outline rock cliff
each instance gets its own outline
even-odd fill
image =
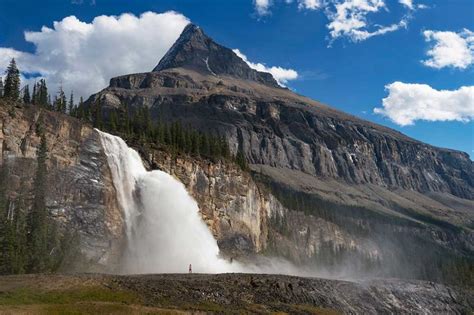
[[[21,194],[26,195],[26,208],[17,211],[27,211],[31,204],[31,195],[36,165],[36,154],[41,140],[36,131],[40,124],[43,128],[47,142],[48,155],[47,164],[48,173],[47,194],[47,208],[63,226],[77,230],[80,236],[80,249],[85,266],[76,266],[80,269],[103,271],[113,271],[120,257],[123,244],[123,225],[122,214],[118,206],[110,173],[97,132],[90,127],[69,116],[32,107],[12,109],[12,104],[2,104],[0,106],[0,166],[7,167],[8,192],[11,202],[11,207],[15,209]],[[76,257],[79,262],[81,257]]]
[[[425,265],[446,264],[438,257],[473,257],[474,243],[473,225],[474,221],[474,165],[466,153],[430,146],[390,129],[341,112],[262,79],[231,51],[213,41],[199,28],[190,25],[153,72],[127,75],[111,79],[110,86],[89,99],[86,105],[101,104],[105,117],[111,110],[132,112],[143,107],[148,108],[154,121],[180,122],[200,130],[224,136],[229,143],[232,153],[243,151],[251,169],[251,178],[225,166],[204,164],[194,161],[172,160],[168,157],[154,158],[155,166],[176,174],[187,186],[199,203],[205,219],[218,237],[222,248],[245,249],[251,252],[272,252],[301,262],[331,265],[332,261],[321,261],[322,257],[332,257],[340,262],[357,256],[361,266],[391,262],[390,273],[398,275],[402,266],[413,266],[413,272],[428,277],[433,271]]]

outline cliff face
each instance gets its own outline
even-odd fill
[[[106,107],[120,109],[121,105],[132,108],[149,107],[156,119],[176,121],[226,136],[235,153],[239,147],[243,149],[249,162],[253,164],[261,164],[281,169],[295,170],[318,177],[340,180],[350,184],[373,184],[391,189],[399,188],[421,192],[443,192],[467,199],[474,198],[473,164],[466,153],[446,149],[436,148],[407,137],[393,130],[364,121],[329,108],[321,104],[297,95],[285,89],[276,88],[224,76],[205,76],[187,69],[177,68],[150,73],[118,77],[111,80],[111,86],[94,97],[103,99]]]
[[[440,254],[454,257],[471,253],[474,248],[473,234],[462,226],[470,217],[470,202],[453,196],[444,198],[459,207],[457,211],[417,192],[400,190],[395,194],[379,186],[350,185],[336,181],[322,180],[304,173],[274,172],[276,168],[253,165],[253,172],[245,172],[231,162],[217,162],[186,156],[175,156],[165,150],[139,150],[150,168],[159,168],[179,178],[198,202],[203,218],[213,232],[224,255],[231,257],[239,257],[257,254],[285,257],[299,264],[315,267],[322,273],[327,269],[332,272],[357,274],[376,271],[382,274],[409,276],[418,276],[422,265]],[[40,141],[35,130],[39,122],[44,127],[48,145],[48,208],[64,226],[70,223],[81,235],[81,250],[88,263],[78,270],[115,272],[119,270],[120,258],[125,243],[124,224],[107,163],[98,134],[92,128],[64,115],[30,108],[16,109],[12,116],[2,107],[0,111],[2,165],[7,165],[9,172],[9,192],[14,208],[21,192],[31,193],[36,163],[36,151]],[[417,252],[416,260],[398,261]],[[431,213],[444,215],[444,220],[432,218]]]
[[[107,163],[97,132],[77,120],[61,114],[33,108],[15,108],[9,113],[10,104],[1,104],[0,109],[0,164],[8,169],[8,191],[13,209],[18,202],[20,193],[26,195],[26,209],[18,209],[18,211],[27,211],[31,206],[32,200],[31,195],[36,165],[36,156],[40,141],[36,132],[37,126],[41,124],[47,141],[48,154],[47,167],[48,171],[47,194],[46,202],[48,209],[63,226],[77,230],[80,236],[80,249],[88,266],[79,266],[88,270],[112,271],[120,256],[123,239],[123,225],[122,214],[117,204],[115,193]]]
[[[349,206],[339,203],[316,198],[314,194],[306,194],[299,197],[293,188],[275,183],[272,179],[262,178],[260,172],[252,175],[230,162],[212,162],[187,156],[177,156],[161,150],[147,150],[141,154],[150,168],[160,169],[177,177],[197,201],[203,218],[210,228],[218,241],[219,247],[225,256],[240,257],[257,253],[273,256],[284,257],[300,265],[309,266],[324,276],[325,272],[355,276],[372,275],[385,275],[409,277],[419,277],[428,262],[440,254],[457,256],[473,250],[473,242],[472,233],[456,229],[455,225],[446,227],[414,220],[409,216],[398,215],[394,212],[377,212],[359,205]],[[310,205],[306,208],[294,206],[299,203]],[[352,190],[353,196],[356,197],[357,191]],[[292,204],[289,200],[297,200]]]
[[[174,160],[167,156],[154,157],[152,165],[174,174],[182,180],[199,203],[204,217],[218,238],[221,248],[242,251],[276,253],[304,263],[320,263],[324,256],[335,257],[339,260],[357,256],[362,265],[379,264],[379,260],[396,261],[405,266],[414,265],[419,269],[442,256],[473,257],[474,235],[472,228],[474,220],[474,165],[466,153],[434,147],[410,138],[396,131],[346,114],[255,77],[255,73],[226,48],[215,43],[198,28],[189,26],[153,72],[127,75],[111,79],[110,86],[89,99],[85,107],[101,105],[105,117],[111,112],[131,112],[144,107],[149,108],[152,118],[164,122],[180,122],[200,130],[224,136],[229,143],[232,153],[243,151],[252,171],[250,177],[224,165],[206,165],[196,161]]]

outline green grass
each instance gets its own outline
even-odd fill
[[[179,311],[170,309],[163,309],[138,306],[125,305],[117,303],[89,302],[91,303],[62,304],[48,305],[34,305],[12,306],[0,306],[0,314],[17,314],[60,315],[85,315],[108,314],[121,315],[138,314],[136,315],[148,314],[175,315],[184,313]]]
[[[62,291],[53,290],[51,291],[36,291],[33,289],[20,289],[9,292],[0,293],[0,305],[21,305],[44,304],[72,304],[80,302],[109,302],[127,304],[139,304],[141,301],[136,295],[129,292],[117,290],[113,290],[97,286],[93,287],[74,289],[70,289]]]

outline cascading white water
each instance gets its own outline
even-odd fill
[[[165,172],[155,170],[150,172],[145,169],[138,153],[127,146],[121,138],[98,131],[107,157],[119,203],[125,215],[126,230],[128,241],[128,246],[124,264],[124,271],[130,273],[187,272],[188,265],[192,264],[194,271],[212,273],[243,271],[239,263],[231,263],[219,257],[219,249],[216,241],[199,214],[199,210],[196,202],[187,192],[183,184]]]

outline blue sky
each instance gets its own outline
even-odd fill
[[[464,151],[474,156],[474,124],[472,120],[472,91],[458,91],[463,86],[474,87],[474,62],[466,62],[461,66],[455,60],[434,67],[425,65],[421,61],[431,59],[426,53],[440,41],[427,41],[424,31],[443,32],[452,32],[471,42],[471,55],[474,48],[474,37],[467,31],[474,31],[474,0],[413,1],[414,9],[410,10],[396,0],[366,0],[384,2],[378,11],[365,15],[366,30],[370,32],[398,23],[408,16],[407,26],[394,31],[355,42],[349,33],[332,38],[328,26],[334,19],[330,14],[336,10],[334,6],[312,9],[304,5],[312,1],[295,0],[291,3],[275,0],[265,5],[265,14],[259,14],[255,3],[251,0],[199,0],[168,1],[164,0],[96,0],[94,5],[88,0],[73,4],[70,0],[42,1],[38,6],[38,1],[0,0],[0,48],[9,48],[0,51],[0,68],[11,51],[34,54],[36,45],[25,40],[24,31],[40,31],[43,25],[53,28],[53,21],[60,21],[65,17],[73,15],[82,22],[91,23],[97,15],[118,15],[129,12],[137,16],[147,11],[159,13],[174,10],[200,26],[217,41],[231,48],[238,48],[251,61],[298,71],[298,79],[289,81],[286,85],[297,92],[359,117],[389,126],[417,139],[435,145]],[[434,121],[419,120],[420,113],[409,119],[410,125],[401,126],[400,110],[410,112],[424,96],[441,108],[425,109],[426,117]],[[390,96],[389,103],[397,107],[401,102],[405,102],[401,108],[385,115],[374,113],[374,108],[383,108],[382,100]],[[41,66],[26,62],[31,72],[41,72]],[[158,63],[159,57],[147,56],[150,65]],[[384,87],[395,82],[404,83],[389,90]],[[437,110],[452,107],[451,112],[436,114]],[[453,114],[464,122],[454,120],[446,121]],[[63,75],[61,81],[67,89],[68,82]],[[420,4],[426,4],[429,8],[416,8]],[[435,91],[448,90],[454,93],[439,93]],[[415,95],[414,99],[408,99],[408,95]],[[410,84],[428,85],[421,87]]]

